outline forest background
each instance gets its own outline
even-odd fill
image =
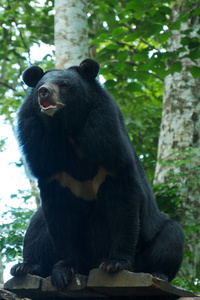
[[[122,110],[130,137],[152,185],[159,208],[181,223],[185,231],[186,237],[185,253],[182,268],[173,283],[199,293],[200,288],[200,117],[200,5],[198,0],[157,1],[143,0],[139,1],[135,0],[104,1],[88,0],[87,5],[87,27],[85,31],[86,37],[88,31],[88,56],[97,60],[101,64],[100,78],[103,78],[105,87],[116,100]],[[50,46],[55,44],[54,29],[54,20],[55,14],[54,1],[28,1],[2,0],[0,4],[0,113],[5,123],[9,124],[14,130],[16,112],[25,96],[26,88],[22,82],[21,75],[26,68],[32,64],[37,64],[45,70],[55,68],[55,54],[51,51],[40,61],[31,57],[31,53],[35,48],[45,44]],[[6,219],[9,214],[10,221],[0,225],[0,238],[1,260],[7,263],[15,259],[21,260],[23,235],[33,211],[28,208],[14,206],[9,208],[7,212],[2,214],[2,218]],[[29,190],[19,190],[17,194],[10,194],[13,203],[17,198],[28,204],[30,200],[39,205],[38,193],[35,182],[24,165],[23,158],[16,162],[16,168],[24,168],[32,186]],[[0,144],[0,151],[6,151],[6,139],[1,139]],[[67,0],[59,0],[59,5],[64,7]]]

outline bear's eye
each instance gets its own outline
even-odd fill
[[[60,84],[60,88],[65,89],[67,89],[69,87],[69,83],[68,82],[64,82]]]

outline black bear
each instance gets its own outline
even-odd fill
[[[41,199],[41,206],[32,218],[24,239],[23,262],[16,265],[11,269],[11,274],[15,276],[28,273],[46,277],[51,275],[52,284],[61,290],[72,278],[75,273],[88,274],[91,269],[98,267],[108,272],[116,272],[123,269],[138,272],[147,272],[166,280],[171,281],[175,276],[181,265],[183,254],[184,234],[180,226],[166,215],[158,210],[150,185],[129,138],[120,109],[112,98],[95,79],[99,71],[99,64],[91,59],[86,59],[78,66],[74,66],[64,70],[52,70],[45,72],[38,66],[32,66],[25,70],[23,77],[24,82],[32,88],[18,113],[18,139],[28,165],[33,175],[37,178]]]

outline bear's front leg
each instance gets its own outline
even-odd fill
[[[59,289],[62,289],[68,285],[72,280],[75,273],[79,272],[79,267],[78,269],[79,262],[77,250],[78,248],[74,242],[73,238],[77,236],[76,235],[75,233],[71,235],[70,232],[71,228],[69,226],[69,232],[65,229],[67,228],[63,226],[63,231],[62,233],[55,229],[54,227],[53,231],[50,223],[49,229],[50,233],[53,243],[55,251],[56,257],[56,261],[57,261],[54,265],[51,274],[51,280],[53,285]]]
[[[105,231],[108,231],[110,235],[110,246],[109,250],[108,257],[105,257],[99,267],[107,272],[113,273],[121,270],[125,270],[134,271],[134,259],[138,242],[139,230],[140,226],[139,217],[139,203],[133,199],[133,196],[129,195],[126,191],[121,185],[121,182],[115,182],[115,179],[110,179],[104,187],[107,190],[106,197],[100,199],[105,206],[103,213],[107,215],[101,217],[107,220]],[[107,189],[107,187],[113,187],[113,189]]]
[[[51,280],[53,285],[59,289],[63,289],[69,282],[71,282],[73,277],[75,273],[75,269],[71,266],[69,265],[67,261],[63,260],[61,260],[54,265],[51,276]]]
[[[111,245],[108,258],[105,258],[101,264],[100,264],[99,268],[107,272],[112,273],[119,272],[117,271],[123,270],[134,271],[134,258],[136,250],[136,243],[138,236],[138,231],[136,227],[135,229],[135,234],[132,233],[131,239],[130,236],[126,241],[126,237],[127,231],[123,233],[123,229],[119,234],[119,232],[114,233],[114,231],[111,237],[112,242]],[[117,240],[118,241],[114,241],[113,237],[115,236]],[[128,227],[127,230],[129,231]],[[118,233],[118,238],[117,236]]]
[[[111,258],[102,262],[99,268],[107,272],[112,273],[119,272],[117,271],[124,270],[133,271],[133,262],[132,258],[122,259],[111,259]]]
[[[77,250],[78,249],[77,244],[75,240],[77,235],[73,229],[76,226],[72,224],[74,223],[66,225],[66,220],[62,222],[62,218],[58,219],[54,218],[54,220],[57,224],[59,223],[62,227],[54,225],[49,221],[47,216],[48,226],[53,245],[55,250],[56,260],[57,261],[54,265],[51,274],[51,280],[53,285],[59,289],[62,289],[68,285],[68,283],[72,281],[74,274],[80,270],[78,268],[79,262]],[[67,220],[67,215],[66,218]]]
[[[68,198],[64,190],[60,189],[55,183],[51,183],[51,184],[44,188],[44,186],[40,189],[42,202],[43,212],[54,249],[55,255],[55,263],[52,270],[51,276],[52,284],[59,289],[61,289],[68,285],[69,282],[72,281],[73,275],[79,271],[79,254],[78,256],[79,243],[78,239],[79,233],[79,215],[73,205]]]

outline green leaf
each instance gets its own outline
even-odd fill
[[[134,13],[134,16],[136,20],[141,20],[144,15],[144,13],[139,11],[139,12]]]
[[[151,67],[147,64],[139,64],[137,68],[138,71],[148,71],[150,68]]]
[[[114,88],[116,84],[116,81],[112,80],[107,80],[104,84],[105,87],[107,87],[105,88],[109,90],[110,89]]]
[[[172,30],[179,30],[180,29],[181,21],[179,20],[175,22],[170,26],[171,31]]]
[[[181,44],[185,46],[189,44],[191,40],[191,38],[186,36],[187,37],[183,37],[181,40]]]
[[[140,92],[141,90],[141,85],[137,84],[139,83],[131,82],[133,83],[129,83],[127,87],[127,91],[134,93],[135,92]]]
[[[193,16],[197,16],[200,15],[200,7],[197,7],[192,13]]]
[[[128,56],[128,52],[126,51],[127,52],[122,52],[117,55],[117,59],[120,61],[124,61]]]
[[[195,49],[197,50],[191,50],[189,54],[185,56],[189,57],[193,60],[200,58],[200,49]]]
[[[106,47],[106,49],[111,50],[118,50],[119,49],[119,45],[112,43],[108,44]]]
[[[191,40],[188,44],[188,48],[191,49],[199,48],[200,46],[200,44],[199,39],[195,38],[191,39]]]
[[[132,21],[133,17],[130,15],[129,17],[128,15],[125,17],[120,19],[118,23],[121,24],[127,22]]]
[[[200,67],[194,66],[190,68],[190,72],[194,78],[199,78],[200,76]]]
[[[155,15],[157,11],[155,7],[151,7],[148,11],[148,13],[152,16],[154,16]]]
[[[123,34],[125,34],[125,30],[121,27],[119,27],[115,28],[112,32],[112,35],[115,37],[117,37]]]
[[[186,8],[195,4],[194,3],[193,1],[187,1],[187,3],[185,5]]]
[[[143,61],[148,59],[149,49],[145,49],[143,50],[138,53],[134,55],[134,61],[143,62]]]
[[[162,30],[162,26],[159,24],[149,22],[147,25],[146,31],[148,35],[152,36],[155,35],[157,36],[160,32]]]
[[[136,30],[134,33],[130,33],[130,34],[124,37],[124,39],[126,42],[130,42],[131,41],[132,42],[139,38],[141,36],[140,32]]]
[[[168,41],[168,40],[171,36],[171,31],[167,31],[161,34],[159,34],[158,38],[161,43],[163,43],[167,41]]]
[[[144,8],[144,6],[142,2],[143,1],[133,0],[127,4],[126,7],[128,10],[132,10],[137,11],[137,12],[143,10]]]
[[[159,10],[166,15],[171,15],[171,11],[172,12],[170,7],[165,5],[164,5],[162,6],[161,6]]]
[[[170,71],[175,72],[181,72],[182,68],[182,66],[181,62],[175,62],[171,64],[170,67]]]

